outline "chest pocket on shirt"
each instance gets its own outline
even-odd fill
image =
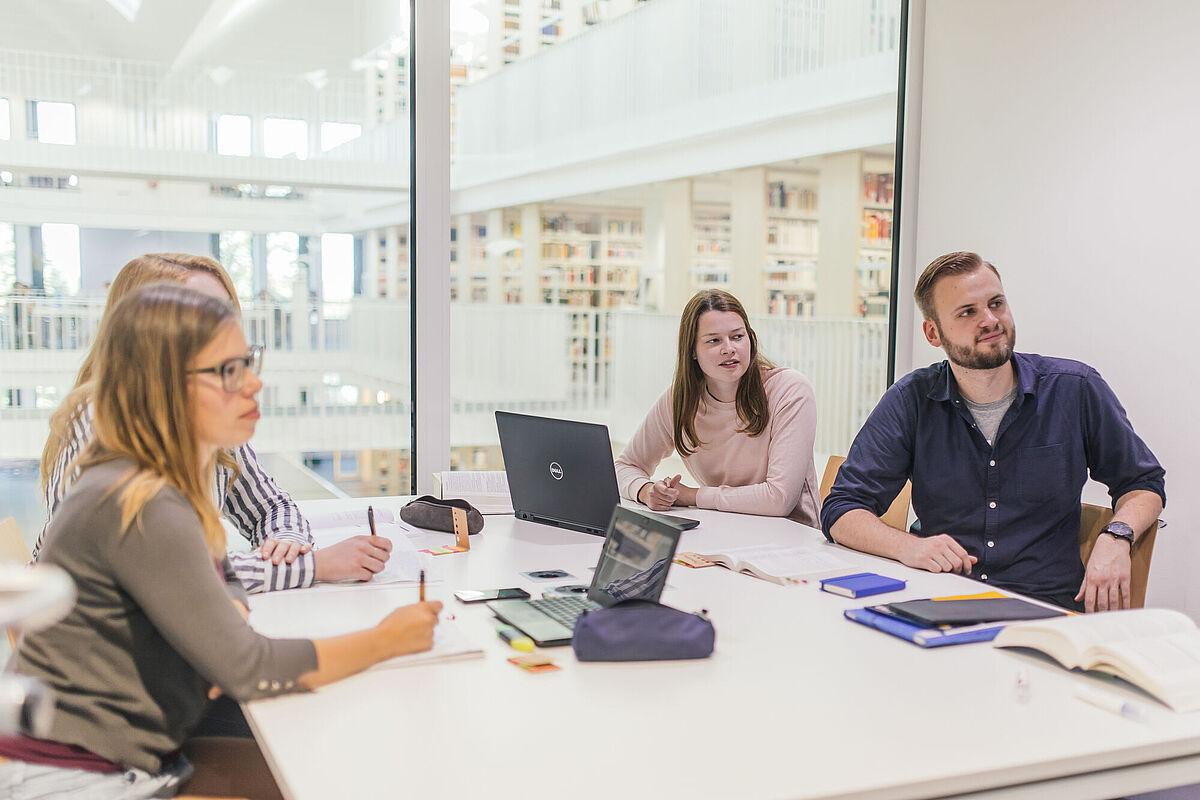
[[[1054,444],[1025,449],[1018,452],[1018,484],[1022,499],[1040,502],[1049,502],[1056,499],[1065,491],[1069,491],[1068,487],[1070,482],[1065,474],[1066,464],[1066,448],[1064,444]]]

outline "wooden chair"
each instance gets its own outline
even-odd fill
[[[907,531],[907,526],[911,497],[911,482],[906,482],[904,486],[880,519],[886,524],[901,531]],[[829,457],[820,485],[820,494],[822,501],[826,499],[841,467],[845,461],[845,457],[835,455]]]
[[[1151,558],[1158,525],[1157,520],[1147,531],[1139,536],[1132,549],[1131,558],[1131,607],[1136,608],[1144,607]],[[1113,514],[1112,510],[1106,507],[1086,503],[1082,503],[1079,536],[1079,545],[1081,561],[1086,565],[1101,530],[1111,521]]]
[[[27,565],[31,560],[32,556],[16,522],[14,518],[10,517],[0,522],[0,562],[14,562]],[[11,628],[7,630],[10,647],[14,647],[19,634],[17,630]]]

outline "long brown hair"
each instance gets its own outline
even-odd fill
[[[238,325],[238,314],[230,303],[177,284],[161,283],[144,287],[115,304],[103,334],[94,344],[95,368],[92,396],[94,437],[69,469],[69,473],[118,458],[130,458],[135,466],[118,485],[122,531],[140,520],[140,512],[163,486],[172,486],[182,493],[200,517],[210,552],[218,559],[225,551],[225,533],[211,495],[213,459],[201,460],[190,410],[188,372],[195,358],[227,325]]]
[[[209,274],[223,285],[236,311],[240,309],[235,288],[230,277],[217,261],[206,256],[175,253],[151,253],[136,257],[125,264],[110,285],[104,310],[96,335],[97,341],[106,335],[106,326],[111,322],[113,308],[129,294],[148,284],[165,281],[183,284],[195,271]],[[44,495],[55,466],[63,451],[72,440],[74,424],[87,410],[93,391],[92,381],[96,368],[96,349],[94,344],[85,357],[79,370],[72,390],[63,400],[50,418],[50,432],[43,450],[40,465],[41,488]],[[221,464],[236,469],[233,459],[225,453],[219,460]]]
[[[672,416],[674,445],[681,457],[689,456],[703,445],[695,431],[695,418],[706,387],[704,374],[694,356],[700,318],[706,311],[735,312],[741,317],[750,341],[750,363],[739,382],[736,394],[736,411],[745,426],[740,430],[752,437],[762,435],[769,421],[769,408],[761,372],[775,366],[759,352],[757,338],[742,304],[728,292],[712,289],[699,292],[690,299],[683,310],[680,322],[676,365],[672,388]]]

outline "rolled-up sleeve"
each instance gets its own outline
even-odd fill
[[[1134,430],[1124,409],[1112,389],[1094,369],[1089,369],[1082,386],[1081,408],[1085,455],[1091,477],[1107,486],[1114,505],[1120,497],[1132,491],[1141,490],[1155,492],[1166,504],[1165,485],[1165,471],[1149,448]]]
[[[912,470],[913,458],[912,448],[915,435],[916,409],[906,396],[909,390],[903,384],[895,384],[886,392],[858,433],[831,489],[821,508],[821,528],[832,543],[831,527],[846,513],[856,509],[866,509],[878,517],[884,513],[902,489]]]

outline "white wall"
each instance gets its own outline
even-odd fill
[[[110,282],[128,261],[142,254],[167,252],[200,255],[211,255],[211,235],[207,233],[110,229],[80,228],[80,253],[82,280],[81,291],[90,294],[103,294],[105,285]]]
[[[919,142],[905,138],[920,166],[903,176],[917,196],[905,211],[900,230],[915,244],[904,268],[917,270],[942,252],[963,249],[978,251],[1000,268],[1018,326],[1018,349],[1079,359],[1095,366],[1116,390],[1137,429],[1166,467],[1168,504],[1153,561],[1147,604],[1179,608],[1200,619],[1200,590],[1190,590],[1200,546],[1194,541],[1200,512],[1196,390],[1192,375],[1198,351],[1192,306],[1200,296],[1200,269],[1195,248],[1197,184],[1192,159],[1200,117],[1195,81],[1200,72],[1200,52],[1193,33],[1200,28],[1200,5],[1191,0],[1133,3],[1126,0],[912,0],[924,22],[923,63],[918,99],[906,113],[919,116]],[[898,374],[941,358],[917,333],[910,349],[898,352]],[[1093,485],[1084,498],[1104,502],[1106,496]]]

